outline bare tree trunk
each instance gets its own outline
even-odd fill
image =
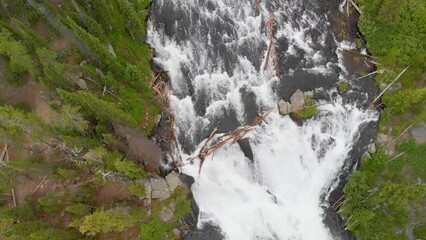
[[[402,70],[400,74],[396,77],[394,81],[385,88],[373,101],[370,105],[371,106],[378,100],[379,100],[386,91],[395,83],[396,83],[397,80],[407,71],[410,66],[408,66],[403,70]]]

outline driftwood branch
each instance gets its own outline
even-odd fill
[[[46,180],[48,176],[45,176],[42,180],[33,191],[32,194],[33,196],[35,194],[45,181]]]
[[[408,66],[403,70],[401,71],[399,75],[395,78],[395,80],[386,87],[373,101],[370,105],[370,106],[374,104],[377,100],[379,100],[386,91],[395,83],[396,83],[397,80],[407,71],[410,66]]]
[[[0,155],[0,166],[2,163],[6,158],[7,150],[8,146],[9,145],[5,144],[2,151]]]
[[[362,14],[362,11],[353,0],[348,0],[352,5],[358,12],[360,14]]]
[[[209,144],[213,138],[214,134],[217,132],[217,128],[213,129],[213,130],[208,137],[196,156],[188,158],[189,161],[192,161],[196,158],[200,159],[199,174],[201,171],[201,169],[206,157],[212,154],[223,146],[228,143],[234,144],[238,141],[258,125],[265,121],[265,119],[271,112],[271,110],[263,112],[256,117],[252,124],[243,127],[231,132],[229,132],[218,138],[216,143],[209,145]]]
[[[384,72],[383,70],[377,70],[375,71],[370,73],[365,75],[365,76],[360,77],[354,80],[359,80],[365,78],[366,78],[372,75],[380,73],[378,74],[380,74]]]
[[[158,79],[159,79],[161,75],[164,71],[162,68],[161,71],[157,73],[157,74],[153,81],[151,82],[150,87],[153,87],[156,83]]]
[[[355,50],[339,47],[338,46],[338,50],[346,51],[347,52],[358,55],[362,57],[373,59],[377,59],[376,57],[366,54],[361,53],[357,51],[353,51]]]
[[[413,125],[412,123],[411,125],[406,128],[403,132],[402,131],[400,135],[399,135],[386,145],[384,148],[387,148],[389,146],[398,139],[406,133]]]
[[[402,152],[387,162],[388,163],[389,163],[401,156],[405,154],[405,152]]]
[[[13,201],[14,206],[15,206],[16,208],[17,204],[14,188],[13,187],[11,190]]]
[[[279,60],[276,49],[275,45],[274,28],[276,24],[274,12],[269,18],[267,22],[267,26],[270,36],[270,44],[269,44],[267,52],[265,61],[264,70],[268,70],[267,69],[269,66],[269,60],[271,53],[273,56],[274,65],[275,71],[277,76],[279,76]]]
[[[261,4],[261,0],[256,0],[256,9],[259,11],[263,10],[262,9]]]

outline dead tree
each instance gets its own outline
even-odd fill
[[[187,159],[191,162],[196,158],[200,159],[199,174],[201,171],[201,169],[206,157],[212,154],[223,146],[228,143],[232,144],[237,142],[247,134],[247,133],[255,128],[263,122],[266,122],[265,118],[273,111],[269,110],[258,115],[252,124],[242,127],[234,131],[226,133],[217,139],[217,141],[213,144],[209,144],[213,138],[217,131],[217,128],[213,129],[209,136],[204,143],[204,144],[200,149],[197,155]]]
[[[268,70],[267,69],[269,66],[269,59],[271,54],[273,55],[273,59],[275,71],[277,76],[279,76],[279,61],[275,45],[274,29],[276,24],[275,16],[273,12],[269,18],[267,22],[267,27],[269,32],[270,38],[270,44],[269,44],[267,52],[265,61],[264,70]]]
[[[407,66],[406,68],[401,71],[399,75],[395,78],[393,82],[388,85],[372,102],[370,105],[371,106],[373,106],[376,101],[380,99],[383,94],[395,83],[396,83],[397,80],[407,71],[410,66]]]

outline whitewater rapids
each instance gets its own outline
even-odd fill
[[[324,221],[324,200],[341,172],[349,167],[348,160],[350,151],[360,137],[360,133],[371,121],[377,121],[377,112],[366,108],[360,108],[360,103],[344,101],[336,92],[330,91],[328,101],[318,100],[318,115],[299,126],[288,117],[278,115],[277,102],[301,86],[302,90],[315,90],[324,85],[331,86],[340,80],[349,78],[336,47],[348,43],[339,43],[335,39],[323,9],[318,2],[307,0],[280,0],[260,1],[260,6],[255,6],[256,1],[238,0],[154,0],[148,28],[148,42],[156,51],[154,61],[168,72],[171,87],[170,108],[176,119],[175,129],[183,154],[184,163],[181,171],[195,178],[191,191],[200,210],[198,228],[207,223],[219,227],[225,239],[234,240],[323,240],[334,239]],[[191,162],[184,160],[196,154],[214,127],[218,127],[223,132],[234,130],[251,122],[257,113],[265,109],[273,110],[264,123],[247,134],[254,155],[253,160],[246,158],[238,144],[226,145],[207,158],[199,175],[199,160]],[[269,66],[264,69],[270,37],[265,25],[272,12],[276,20],[275,36],[281,76],[277,76],[271,58]]]

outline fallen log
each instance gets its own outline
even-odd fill
[[[358,12],[360,14],[362,14],[362,11],[353,0],[349,0],[349,1],[352,5]]]
[[[370,105],[371,106],[378,100],[379,100],[386,91],[395,83],[396,83],[397,80],[407,71],[410,66],[408,66],[403,70],[401,71],[399,75],[395,78],[395,80],[386,87],[373,101]]]
[[[222,136],[218,138],[216,143],[209,145],[209,144],[213,138],[217,131],[217,128],[213,129],[213,130],[200,149],[197,155],[186,159],[191,162],[196,158],[200,159],[199,175],[201,173],[201,169],[207,156],[212,154],[223,146],[228,143],[232,144],[237,142],[239,140],[250,131],[263,122],[265,122],[265,118],[273,111],[269,110],[258,115],[252,124],[243,127],[231,132],[226,133]]]

